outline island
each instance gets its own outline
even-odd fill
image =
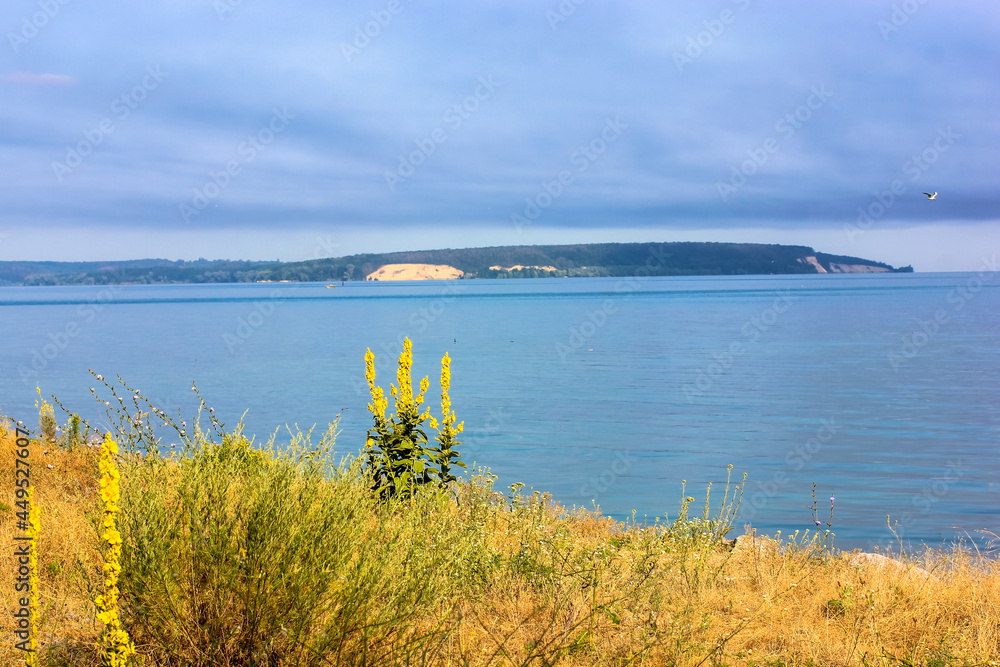
[[[912,266],[896,268],[882,262],[819,252],[808,246],[768,244],[689,242],[647,242],[550,245],[527,245],[373,253],[292,262],[233,260],[172,261],[164,259],[92,262],[0,262],[0,285],[143,284],[184,283],[241,283],[245,282],[482,279],[545,278],[646,275],[653,276],[812,274],[913,272]]]

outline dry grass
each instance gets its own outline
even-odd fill
[[[628,527],[589,511],[568,512],[538,496],[503,498],[486,483],[463,489],[463,502],[441,510],[470,545],[463,585],[442,605],[439,599],[424,617],[413,617],[414,630],[428,630],[445,619],[446,627],[422,654],[407,658],[413,664],[458,665],[878,665],[998,665],[1000,653],[1000,567],[996,559],[962,551],[926,552],[899,565],[861,562],[850,554],[828,555],[808,544],[742,539],[733,550],[704,540],[673,537],[666,529]],[[101,510],[96,495],[98,450],[80,446],[71,452],[58,447],[32,445],[32,480],[42,507],[41,622],[43,665],[96,665],[93,647],[100,630],[92,601],[100,582],[100,557],[94,519]],[[13,507],[14,439],[5,433],[0,444],[0,479],[9,480],[0,501]],[[12,548],[0,549],[0,599],[6,610],[14,609]],[[21,657],[12,647],[10,614],[4,614],[0,664],[14,666]],[[0,542],[12,546],[17,532],[13,510],[0,511]]]
[[[31,481],[41,508],[42,534],[40,540],[40,646],[43,651],[53,646],[95,641],[100,630],[93,601],[101,581],[101,560],[96,523],[101,511],[98,490],[98,466],[99,448],[78,447],[70,452],[54,444],[40,446],[34,441],[31,447]],[[0,543],[6,546],[0,550],[0,597],[4,610],[15,609],[13,548],[15,535],[20,535],[13,509],[4,509],[0,514]],[[15,440],[13,431],[3,431],[0,425],[0,476],[6,483],[0,493],[0,503],[9,508],[15,507],[14,486]],[[11,615],[4,614],[2,624],[4,641],[0,646],[0,664],[13,665],[24,656],[13,648]]]
[[[1000,665],[1000,564],[971,552],[929,552],[901,569],[850,564],[852,553],[826,557],[809,548],[754,548],[742,540],[734,550],[712,550],[699,578],[691,575],[700,566],[679,559],[670,550],[659,558],[663,570],[653,588],[641,596],[629,595],[630,578],[620,576],[603,578],[598,594],[600,600],[620,598],[583,625],[575,625],[592,603],[587,590],[577,590],[556,603],[551,593],[522,586],[494,589],[486,599],[469,606],[461,638],[465,656],[492,655],[504,636],[506,647],[523,647],[510,653],[514,664],[521,664],[541,627],[554,620],[564,631],[559,639],[570,648],[559,665],[680,664],[785,665]],[[600,548],[616,535],[615,528],[597,517],[580,517],[567,523],[588,549]],[[611,573],[615,562],[628,561],[633,553],[623,546],[605,569]],[[603,535],[594,533],[595,526],[605,529]],[[703,554],[689,552],[690,560]]]

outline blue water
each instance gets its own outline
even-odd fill
[[[831,495],[836,497],[833,520],[838,548],[867,548],[894,541],[885,521],[890,514],[905,542],[939,545],[983,529],[1000,531],[1000,275],[985,273],[927,274],[439,281],[406,283],[278,284],[1,288],[0,293],[0,412],[30,423],[35,420],[35,386],[100,424],[106,423],[88,388],[96,385],[87,368],[111,378],[117,372],[162,408],[193,414],[191,381],[230,426],[243,416],[247,431],[262,439],[284,424],[321,425],[341,415],[339,446],[343,452],[359,450],[369,421],[363,359],[366,346],[378,354],[378,382],[388,389],[402,337],[414,340],[414,374],[432,378],[433,406],[440,358],[447,351],[452,359],[454,408],[465,423],[463,458],[491,468],[503,487],[519,480],[566,505],[594,506],[618,518],[676,515],[683,480],[700,503],[708,483],[718,492],[732,463],[736,479],[749,474],[741,519],[768,533],[813,527],[811,484],[817,483],[818,520],[828,521]]]

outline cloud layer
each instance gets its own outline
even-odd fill
[[[99,7],[70,0],[13,0],[0,9],[0,189],[0,232],[48,234],[99,230],[108,254],[122,255],[106,234],[172,235],[265,234],[322,230],[346,237],[378,231],[418,244],[420,235],[455,229],[454,247],[494,229],[500,244],[544,230],[675,230],[769,228],[795,234],[837,230],[861,255],[874,232],[934,224],[981,225],[995,236],[1000,201],[999,126],[1000,14],[991,2],[872,2],[820,3],[721,1],[711,3],[507,2],[466,3],[383,0],[336,8],[319,1],[184,0],[168,3],[106,2]],[[9,241],[0,245],[3,260],[16,255]],[[920,191],[941,192],[932,204]],[[272,255],[262,240],[259,256]]]

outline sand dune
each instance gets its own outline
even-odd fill
[[[457,279],[463,276],[465,272],[448,265],[414,264],[390,264],[383,266],[365,277],[370,280],[388,281],[393,280],[440,280]]]
[[[888,272],[889,268],[863,264],[852,264],[830,263],[832,273],[877,273]]]

